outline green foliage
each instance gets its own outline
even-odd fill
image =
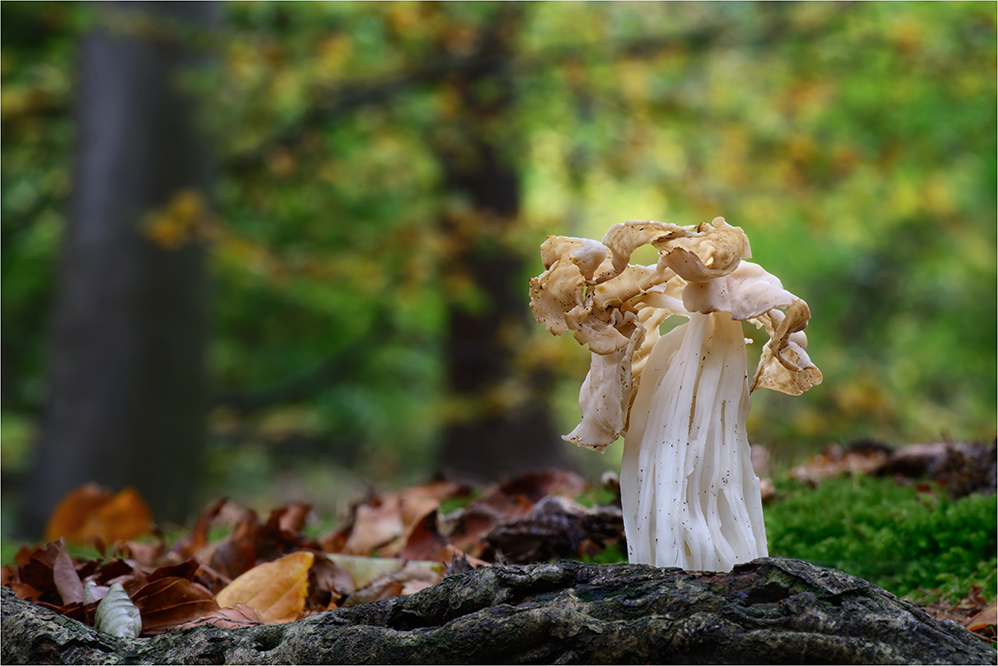
[[[216,223],[210,257],[214,291],[209,371],[215,395],[262,398],[254,409],[237,409],[220,399],[212,416],[213,468],[245,469],[257,481],[268,467],[259,450],[297,437],[315,444],[313,456],[363,468],[366,477],[424,478],[449,407],[441,361],[449,306],[480,302],[468,276],[447,270],[449,259],[466,239],[448,218],[478,229],[466,202],[448,192],[439,157],[476,131],[509,137],[507,156],[520,170],[523,192],[520,215],[507,233],[487,241],[527,259],[530,275],[541,271],[537,246],[547,233],[599,237],[612,222],[643,217],[688,225],[722,215],[750,235],[755,259],[810,304],[809,351],[826,380],[804,396],[756,395],[749,426],[755,442],[802,454],[835,440],[874,436],[891,442],[993,437],[996,429],[996,158],[995,3],[541,3],[516,5],[515,53],[496,70],[514,78],[516,103],[501,124],[456,115],[454,74],[503,3],[225,3],[223,27],[210,41],[214,69],[183,81],[205,97],[205,122],[219,164],[217,186],[210,196]],[[3,3],[1,188],[4,448],[9,419],[34,420],[45,401],[44,345],[70,184],[74,50],[93,8],[65,3]],[[522,341],[522,373],[549,372],[559,396],[577,392],[589,357],[570,340],[554,342],[541,330]],[[578,416],[574,399],[565,399],[565,424]],[[29,459],[4,453],[4,467]],[[523,315],[527,316],[526,272],[522,284]],[[231,462],[247,450],[250,463]]]
[[[766,507],[765,517],[771,555],[798,558],[849,572],[902,596],[921,588],[944,588],[949,596],[966,594],[971,583],[981,584],[985,595],[992,600],[995,595],[995,553],[998,546],[998,521],[995,496],[972,495],[956,501],[949,500],[938,487],[934,493],[918,493],[912,486],[899,486],[891,480],[856,475],[825,480],[816,490],[796,481],[782,481],[777,484],[780,499]]]
[[[604,549],[594,556],[583,556],[583,561],[587,563],[604,564],[608,564],[622,562],[627,562],[628,558],[625,546],[616,542],[614,542],[607,545]]]

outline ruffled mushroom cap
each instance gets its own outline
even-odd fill
[[[600,243],[594,240],[552,236],[541,245],[545,271],[530,281],[531,307],[538,322],[559,337],[571,328],[578,343],[588,345],[592,353],[591,368],[580,392],[581,422],[564,440],[601,452],[627,430],[632,401],[646,360],[659,337],[658,327],[668,316],[727,311],[734,320],[748,321],[765,328],[769,336],[750,389],[767,388],[796,395],[821,382],[821,373],[806,354],[806,338],[803,331],[811,314],[805,302],[784,289],[778,278],[744,259],[751,257],[749,242],[743,231],[717,217],[712,222],[688,227],[646,220],[629,221],[611,226]],[[658,263],[646,266],[628,264],[632,251],[648,243],[659,251]]]

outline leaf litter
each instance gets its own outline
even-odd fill
[[[374,492],[352,505],[342,524],[312,539],[304,532],[312,507],[296,502],[274,509],[264,522],[256,512],[221,498],[204,509],[192,528],[171,545],[150,519],[147,506],[133,489],[114,495],[91,484],[74,490],[52,513],[45,546],[21,547],[13,565],[2,566],[0,583],[11,587],[17,596],[93,626],[97,606],[113,584],[120,583],[141,615],[143,637],[208,624],[228,628],[288,622],[324,611],[418,592],[450,576],[495,563],[525,564],[559,558],[597,559],[605,551],[625,552],[618,482],[608,474],[595,489],[572,471],[546,470],[520,477],[477,493],[470,487],[441,479],[384,495]],[[938,619],[951,618],[993,641],[995,604],[988,605],[978,589],[956,604],[930,604],[925,610]],[[814,481],[858,466],[853,459],[816,457],[795,472]],[[99,558],[72,557],[66,543],[91,543],[99,552]],[[226,537],[211,541],[214,527],[231,527]],[[602,500],[591,507],[579,502],[585,496]],[[108,527],[107,520],[118,520],[126,529]],[[881,453],[860,453],[881,463]],[[134,540],[142,535],[155,537],[151,542]]]
[[[525,563],[559,557],[582,557],[611,546],[624,547],[619,506],[585,507],[573,501],[590,486],[572,471],[548,470],[526,475],[478,493],[468,486],[440,479],[387,494],[372,493],[352,505],[342,524],[314,538],[304,532],[312,507],[296,502],[274,509],[265,520],[256,512],[221,498],[205,508],[191,530],[170,543],[150,519],[145,501],[132,490],[115,495],[92,484],[74,490],[55,510],[47,532],[52,540],[44,546],[22,547],[13,564],[2,567],[2,583],[11,587],[17,596],[93,626],[96,608],[113,584],[120,584],[140,614],[143,637],[205,624],[226,627],[288,622],[319,612],[417,592],[441,581],[444,577],[501,562]],[[71,555],[66,543],[94,545],[100,556],[91,558]],[[213,540],[211,535],[216,527],[230,527],[227,536]],[[115,516],[127,530],[109,528],[106,516]],[[610,497],[619,505],[619,492]]]

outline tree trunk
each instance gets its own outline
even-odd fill
[[[158,663],[325,664],[600,663],[633,664],[657,663],[864,664],[922,663],[993,664],[998,656],[992,647],[953,621],[936,622],[922,610],[857,577],[797,560],[764,558],[736,567],[731,574],[700,573],[638,565],[589,565],[570,561],[522,566],[494,566],[451,577],[417,594],[334,610],[291,623],[238,629],[202,627],[146,639],[117,639],[35,605],[17,600],[10,588],[3,588],[2,663]]]
[[[147,213],[163,209],[179,192],[194,191],[204,198],[209,176],[207,146],[195,126],[195,100],[178,88],[178,75],[197,62],[182,29],[212,26],[217,7],[212,3],[104,3],[95,8],[107,24],[92,31],[83,40],[80,59],[76,164],[50,347],[50,382],[48,402],[23,510],[25,531],[37,535],[50,512],[68,490],[91,480],[114,487],[136,486],[146,498],[158,520],[181,520],[188,510],[204,431],[205,387],[204,355],[207,331],[205,248],[193,238],[172,249],[151,241],[144,226]]]
[[[503,241],[520,214],[520,185],[516,159],[517,139],[514,118],[514,86],[510,72],[511,44],[523,9],[505,6],[481,31],[467,67],[447,80],[457,107],[443,129],[433,138],[444,171],[446,192],[466,205],[448,213],[442,223],[452,251],[444,268],[447,278],[459,284],[471,284],[479,292],[463,302],[459,296],[450,302],[445,363],[450,394],[463,401],[466,410],[445,427],[441,464],[448,473],[473,479],[495,479],[550,466],[573,466],[565,445],[549,419],[549,377],[515,370],[516,345],[530,322],[524,259]]]

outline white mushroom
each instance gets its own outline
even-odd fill
[[[744,259],[750,256],[749,242],[742,230],[717,217],[709,224],[686,227],[650,221],[630,221],[610,227],[602,242],[550,236],[541,247],[546,271],[531,281],[531,306],[538,321],[558,336],[571,329],[580,343],[589,345],[592,365],[580,392],[581,422],[564,440],[601,452],[621,435],[626,436],[621,471],[623,513],[630,562],[696,570],[729,571],[735,564],[768,555],[758,479],[752,469],[746,425],[751,390],[762,387],[796,395],[821,382],[821,374],[807,356],[804,329],[811,314],[805,302],[786,291],[776,277]],[[749,387],[742,320],[765,328],[770,337]],[[657,265],[628,265],[632,251],[648,243],[660,252]],[[659,325],[673,314],[690,320],[660,337]]]

